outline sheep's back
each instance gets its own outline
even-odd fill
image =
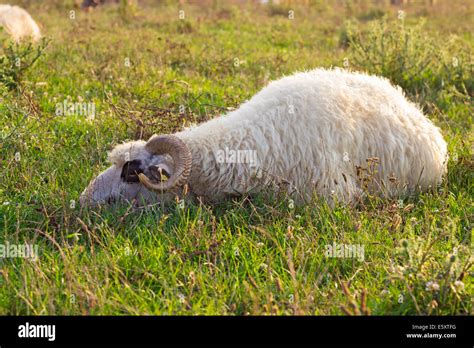
[[[374,182],[371,189],[384,190],[390,196],[419,186],[423,189],[438,184],[446,169],[446,144],[437,128],[425,117],[417,106],[407,100],[400,88],[392,86],[387,79],[341,70],[318,70],[303,72],[274,81],[235,111],[200,126],[194,132],[194,137],[201,135],[201,141],[207,143],[210,148],[227,146],[236,149],[248,149],[257,151],[258,166],[275,178],[282,178],[304,192],[310,192],[314,188],[324,195],[336,194],[345,201],[361,190],[360,171],[368,167],[367,159],[378,158],[379,162],[374,168]],[[244,166],[233,165],[230,171],[243,173],[247,184],[255,175],[255,169],[246,170]],[[229,182],[235,179],[235,175],[228,175]]]

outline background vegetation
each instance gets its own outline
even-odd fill
[[[39,259],[0,258],[0,314],[333,314],[472,314],[473,285],[473,175],[472,140],[474,24],[474,2],[460,0],[416,3],[401,7],[382,1],[311,1],[271,5],[209,0],[206,5],[153,1],[105,6],[83,12],[71,1],[13,1],[27,8],[48,38],[35,46],[10,44],[3,32],[0,59],[0,243],[39,245]],[[338,206],[331,210],[322,200],[299,208],[286,198],[246,197],[218,206],[192,205],[184,207],[174,206],[163,212],[155,207],[137,209],[126,206],[89,211],[75,203],[90,179],[106,167],[106,152],[119,142],[172,131],[213,118],[243,102],[272,80],[299,70],[335,66],[381,74],[404,88],[409,98],[419,103],[429,117],[441,128],[449,144],[449,174],[439,190],[398,201],[389,201],[371,197],[358,209]],[[65,101],[95,103],[95,117],[55,115],[56,105]],[[365,259],[325,257],[326,244],[357,244],[364,247]]]

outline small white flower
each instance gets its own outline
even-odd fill
[[[186,301],[185,297],[181,292],[180,294],[179,292],[178,297],[180,303],[185,303]]]
[[[401,272],[399,273],[403,273],[405,271],[405,267],[398,265],[396,267],[396,271]]]
[[[397,16],[399,20],[404,20],[405,18],[405,12],[403,10],[399,10],[398,12],[398,16]]]
[[[458,280],[454,282],[454,285],[456,289],[460,291],[464,290],[465,285],[464,284],[462,281]]]
[[[433,281],[428,281],[425,286],[425,290],[428,291],[439,291],[440,288],[438,283],[437,283]]]

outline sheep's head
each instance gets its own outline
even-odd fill
[[[121,201],[133,202],[137,204],[148,204],[170,199],[175,195],[171,194],[178,188],[185,184],[190,173],[192,162],[192,156],[186,144],[176,136],[171,135],[159,136],[154,135],[147,141],[137,141],[118,145],[109,154],[109,160],[113,165],[93,179],[81,195],[80,200],[81,205],[91,205],[106,204]]]

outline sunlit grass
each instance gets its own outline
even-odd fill
[[[240,8],[230,6],[202,9],[186,6],[186,20],[178,20],[178,9],[171,5],[143,8],[126,20],[116,7],[104,7],[90,13],[77,12],[75,20],[70,19],[67,5],[38,5],[31,11],[52,39],[47,51],[21,80],[21,89],[2,90],[0,106],[1,165],[0,174],[0,243],[31,243],[39,245],[39,261],[17,258],[0,258],[0,314],[316,314],[321,315],[362,314],[472,314],[472,221],[473,217],[472,96],[443,93],[426,108],[449,142],[449,174],[439,190],[393,202],[372,197],[360,207],[329,206],[316,198],[310,205],[296,206],[285,197],[246,197],[213,207],[191,202],[182,209],[173,205],[162,211],[156,207],[137,209],[123,205],[91,211],[80,208],[76,199],[92,177],[107,166],[106,153],[114,144],[129,139],[173,131],[214,117],[248,99],[270,80],[298,70],[342,65],[351,52],[341,39],[345,17],[359,18],[358,27],[367,30],[370,19],[385,14],[396,21],[396,9],[348,8],[335,9],[317,3],[309,11],[296,7],[294,21],[284,16],[288,9]],[[427,31],[434,31],[438,22],[444,29],[435,33],[442,39],[457,31],[464,49],[472,54],[474,40],[467,30],[459,33],[455,18],[458,6],[472,15],[473,9],[460,2],[453,6],[452,21],[446,22],[446,15],[427,7]],[[78,116],[55,116],[56,103],[81,100],[96,103],[95,119]],[[364,259],[326,257],[327,244],[363,245]],[[413,25],[421,8],[407,15],[407,26]],[[118,107],[126,117],[121,117],[112,106]]]

